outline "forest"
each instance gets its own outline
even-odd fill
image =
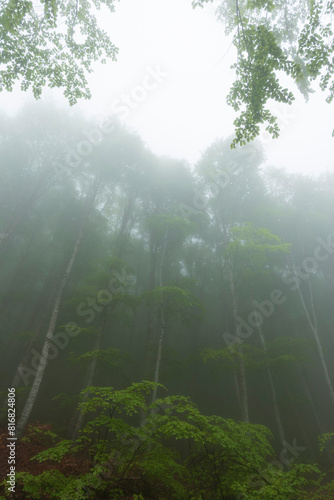
[[[333,487],[330,472],[333,462],[333,335],[334,174],[327,174],[314,179],[277,170],[261,171],[263,156],[260,143],[255,142],[231,150],[229,138],[212,143],[194,167],[179,160],[154,155],[136,134],[125,129],[116,119],[92,124],[53,106],[38,104],[24,108],[18,117],[7,118],[0,152],[2,168],[1,201],[2,224],[1,243],[1,325],[3,397],[9,386],[16,395],[17,433],[25,431],[17,450],[18,467],[24,467],[15,477],[27,498],[42,498],[38,492],[48,492],[47,498],[140,498],[289,498],[289,491],[313,492]]]
[[[12,92],[14,81],[21,78],[21,91],[31,91],[36,101],[27,101],[15,114],[0,110],[0,397],[0,499],[239,500],[334,499],[334,308],[334,171],[329,169],[314,176],[267,165],[261,126],[273,140],[280,135],[279,120],[269,103],[291,104],[295,95],[278,81],[277,74],[286,73],[307,100],[316,78],[329,103],[334,96],[334,42],[332,29],[322,21],[334,12],[334,2],[306,2],[294,0],[289,8],[270,0],[220,1],[216,13],[236,47],[235,80],[226,101],[237,114],[231,134],[211,140],[196,162],[154,152],[141,135],[112,112],[99,119],[50,98],[39,99],[45,87],[62,89],[70,105],[91,95],[86,77],[94,61],[108,57],[115,60],[118,49],[96,24],[89,2],[60,2],[42,1],[43,14],[30,2],[3,2],[0,24],[1,50],[0,91]],[[77,24],[88,38],[81,45],[74,41]],[[195,9],[211,2],[203,0],[191,2]],[[113,0],[101,2],[113,13]],[[148,93],[147,76],[140,81]],[[58,27],[62,18],[68,34]]]

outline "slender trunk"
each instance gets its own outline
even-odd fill
[[[34,332],[34,336],[30,340],[25,350],[21,360],[17,368],[10,387],[18,387],[20,383],[23,378],[22,374],[23,374],[28,364],[30,358],[31,350],[36,343],[42,331],[42,328],[45,322],[50,311],[51,305],[54,298],[53,292],[46,304],[43,308],[42,312],[36,319],[31,327],[31,331]],[[30,384],[25,383],[26,386]]]
[[[318,429],[318,435],[323,434],[326,432],[319,418],[318,412],[311,393],[308,386],[307,382],[301,368],[299,366],[300,375],[302,382],[305,394],[310,405],[312,413]],[[334,459],[333,455],[329,452],[327,450],[326,455],[328,459],[331,464],[334,464]]]
[[[56,323],[58,317],[60,306],[62,296],[71,272],[82,240],[85,224],[91,207],[96,195],[98,187],[96,186],[93,194],[87,202],[84,216],[80,227],[78,236],[70,259],[56,295],[55,301],[49,326],[43,346],[39,363],[31,390],[20,418],[16,430],[16,437],[20,437],[26,425],[38,394],[47,364],[48,353],[50,348]]]
[[[241,406],[240,390],[239,386],[238,375],[236,370],[234,370],[233,376],[235,388],[236,398],[237,396],[237,402],[240,408]]]
[[[271,370],[270,366],[267,359],[267,348],[265,339],[259,322],[257,322],[256,328],[260,339],[261,345],[266,356],[265,361],[267,376],[270,388],[274,413],[279,437],[280,444],[286,449],[286,440],[283,426],[278,404],[276,390]],[[256,306],[253,304],[254,310]],[[257,315],[254,316],[258,319]]]
[[[146,347],[145,352],[144,371],[144,375],[143,380],[149,380],[152,376],[152,354],[153,332],[153,306],[150,300],[148,304],[147,317],[147,328]],[[157,253],[155,244],[153,242],[151,243],[150,254],[151,255],[150,262],[149,292],[155,288],[155,279],[156,265]]]
[[[237,362],[237,371],[239,390],[240,392],[241,410],[242,421],[248,423],[249,421],[248,399],[246,378],[245,369],[241,344],[240,339],[240,329],[238,319],[237,303],[234,282],[233,274],[231,264],[229,268],[229,273],[230,289],[232,301],[232,311],[236,336],[237,340],[236,344]]]
[[[290,388],[289,384],[286,380],[285,384],[286,390],[293,413],[295,418],[295,422],[298,426],[299,430],[301,431],[303,442],[306,446],[308,451],[312,457],[312,460],[315,461],[316,459],[313,446],[308,434],[305,430],[305,427],[298,408],[296,404],[295,399],[292,394]]]
[[[135,343],[134,340],[136,337],[136,328],[138,323],[137,316],[137,307],[135,306],[132,310],[132,322],[128,343],[128,349],[127,349],[130,353],[133,351]],[[138,285],[136,280],[136,284],[134,296],[136,297],[138,293]]]
[[[189,393],[194,400],[197,400],[200,395],[199,393],[200,385],[200,376],[199,371],[200,363],[196,362],[192,363],[191,375],[189,381],[189,390],[188,388]],[[195,322],[191,329],[191,336],[188,337],[189,344],[188,349],[192,356],[198,356],[200,345],[199,341],[200,335],[200,322]]]
[[[310,300],[311,315],[305,302],[303,294],[299,285],[297,288],[298,292],[301,302],[303,308],[315,340],[318,352],[325,378],[327,387],[330,395],[331,400],[334,406],[334,392],[332,384],[330,379],[326,362],[324,356],[322,347],[319,336],[317,319],[314,304],[312,288],[311,283],[311,277],[309,276],[307,281],[308,281]],[[294,264],[293,263],[294,271],[296,272]]]
[[[303,368],[297,363],[297,368],[305,395],[309,403],[313,417],[317,427],[318,434],[323,434],[325,431],[320,420],[316,406],[314,402],[314,399],[309,389],[308,384],[305,377]],[[289,324],[287,320],[286,313],[284,313],[282,319],[284,322],[284,327],[288,332],[289,328]]]
[[[147,328],[146,343],[144,365],[143,374],[143,380],[151,380],[152,376],[153,368],[152,370],[153,362],[153,305],[150,298],[149,300],[147,310]],[[157,250],[155,242],[153,240],[153,236],[151,233],[150,252],[150,264],[149,287],[149,291],[152,291],[155,287],[156,264],[157,256]],[[146,416],[143,408],[140,411],[140,426],[144,425],[146,420]],[[147,396],[146,399],[147,404],[149,404],[149,396]]]
[[[325,431],[323,426],[319,418],[318,412],[311,393],[309,389],[308,385],[301,367],[299,367],[299,373],[303,387],[305,394],[311,408],[312,413],[318,429],[318,434],[323,434]]]
[[[127,229],[129,235],[134,224],[133,209],[135,204],[136,198],[133,194],[128,201],[127,205],[125,207],[122,216],[122,220],[119,229],[116,242],[116,256],[120,258],[124,251],[124,247],[127,243],[123,240]]]
[[[163,286],[162,279],[162,275],[164,263],[167,244],[168,229],[166,227],[165,233],[163,250],[161,260],[159,278],[159,285],[161,290],[160,295],[160,326],[161,324],[160,332],[157,357],[154,375],[154,382],[157,383],[159,382],[161,362],[163,341],[165,334],[165,325],[163,296],[162,287]],[[152,398],[152,403],[156,402],[157,396],[157,387],[155,387],[153,391]],[[152,409],[152,415],[154,412]]]

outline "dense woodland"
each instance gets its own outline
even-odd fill
[[[334,206],[334,174],[312,178],[262,166],[264,158],[260,142],[230,149],[231,138],[219,139],[208,148],[196,165],[152,154],[139,137],[112,118],[98,124],[48,104],[26,105],[16,117],[2,117],[0,153],[1,171],[1,290],[1,383],[5,402],[8,387],[16,389],[17,436],[21,438],[16,451],[19,458],[30,442],[32,451],[48,450],[17,468],[17,498],[265,498],[332,498],[334,484],[331,480],[334,401],[333,382]]]
[[[334,173],[329,171],[312,178],[265,165],[265,154],[259,138],[262,132],[274,139],[281,133],[275,104],[291,105],[298,90],[307,101],[311,93],[322,90],[329,105],[334,100],[334,2],[326,0],[223,0],[216,3],[216,18],[224,24],[226,51],[217,63],[222,62],[233,45],[233,81],[225,101],[236,112],[230,136],[213,141],[193,166],[184,160],[154,155],[140,137],[112,115],[99,122],[49,101],[24,105],[16,115],[0,114],[0,394],[0,499],[255,500],[334,499],[334,339]],[[91,95],[89,75],[97,63],[115,62],[119,50],[104,19],[115,10],[116,0],[1,1],[0,12],[0,91],[12,92],[16,84],[39,100],[45,88],[61,89],[70,106]],[[145,86],[153,72],[141,79],[144,87],[133,87],[137,106],[156,85]],[[213,0],[189,0],[189,9],[204,7]],[[143,60],[123,59],[122,69],[147,63]],[[170,96],[170,105],[180,123],[184,117]],[[197,123],[206,126],[208,120],[196,116]],[[147,40],[147,51],[159,39]],[[157,121],[157,128],[163,124],[163,115]]]

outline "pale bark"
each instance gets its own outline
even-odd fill
[[[319,433],[319,434],[323,434],[325,431],[323,426],[320,420],[316,406],[314,402],[313,397],[308,387],[308,385],[305,379],[305,377],[301,368],[299,366],[299,375],[300,375],[304,391],[307,399],[310,405],[314,419],[316,423]]]
[[[286,449],[286,440],[283,426],[278,403],[276,390],[272,374],[270,366],[266,357],[265,361],[267,376],[270,388],[274,413],[278,432],[280,444],[283,446],[283,449]],[[263,332],[259,323],[259,321],[256,326],[260,340],[264,352],[267,356],[267,347]]]
[[[146,345],[145,354],[144,369],[144,373],[143,380],[149,380],[152,376],[152,364],[153,366],[152,357],[153,329],[153,306],[150,298],[149,300],[147,312],[147,330]],[[151,239],[150,246],[150,264],[149,287],[149,291],[152,291],[155,287],[156,264],[157,256],[157,249],[155,244]]]
[[[290,387],[287,380],[285,384],[286,389],[292,409],[295,419],[294,417],[295,422],[298,426],[298,427],[301,432],[303,441],[302,442],[306,447],[308,451],[312,456],[312,460],[316,461],[316,459],[313,446],[310,439],[309,435],[306,431],[304,425],[303,420],[300,415],[300,412],[296,405],[294,396],[291,392]]]
[[[162,276],[164,263],[167,244],[168,229],[166,227],[165,233],[163,249],[160,266],[159,280],[160,292],[160,331],[157,357],[154,376],[154,382],[157,383],[159,382],[161,362],[163,341],[165,334],[165,325],[163,295],[162,289],[163,283]],[[152,403],[156,402],[157,396],[157,387],[155,387],[153,391],[152,398]]]
[[[310,297],[310,304],[311,314],[305,302],[303,294],[299,285],[297,288],[298,292],[301,302],[303,308],[307,319],[315,340],[324,375],[331,400],[334,406],[334,391],[333,386],[330,379],[326,362],[324,356],[322,347],[319,336],[317,318],[314,305],[313,295],[311,282],[311,278],[309,275],[308,280],[309,293]],[[295,272],[295,266],[293,267]]]

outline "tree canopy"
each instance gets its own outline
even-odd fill
[[[91,98],[85,74],[92,71],[92,62],[99,60],[104,64],[107,57],[115,61],[118,50],[112,42],[106,32],[99,27],[92,5],[86,0],[69,0],[62,2],[55,0],[41,0],[34,3],[29,0],[1,0],[0,31],[1,66],[0,73],[0,90],[12,91],[15,81],[21,80],[21,89],[25,91],[32,87],[35,98],[40,98],[43,89],[47,86],[51,88],[59,87],[64,89],[64,94],[70,104],[75,104],[79,98]],[[93,0],[94,10],[100,10],[102,3],[113,13],[115,0]]]
[[[321,90],[327,91],[327,102],[331,102],[334,96],[334,43],[331,17],[334,10],[334,2],[326,0],[293,0],[289,2],[266,0],[223,0],[216,10],[217,17],[225,26],[226,35],[233,35],[233,43],[237,50],[237,61],[231,66],[235,71],[236,78],[227,97],[227,102],[238,114],[234,122],[235,132],[232,147],[249,142],[259,135],[262,123],[266,126],[265,130],[275,139],[280,133],[277,117],[270,107],[271,102],[291,104],[296,96],[292,85],[289,89],[282,82],[282,75],[289,76],[307,100],[312,89],[311,83],[318,80]],[[115,0],[94,0],[91,5],[88,1],[69,0],[63,3],[52,0],[41,0],[35,4],[29,0],[1,0],[0,31],[1,49],[0,90],[12,91],[15,81],[20,80],[23,92],[31,88],[35,97],[39,98],[45,86],[62,88],[70,104],[75,104],[79,98],[91,98],[85,74],[92,72],[92,63],[98,60],[105,64],[107,57],[115,61],[118,50],[104,30],[99,27],[95,13],[103,5],[113,13]],[[201,7],[214,0],[192,0],[193,7]]]

